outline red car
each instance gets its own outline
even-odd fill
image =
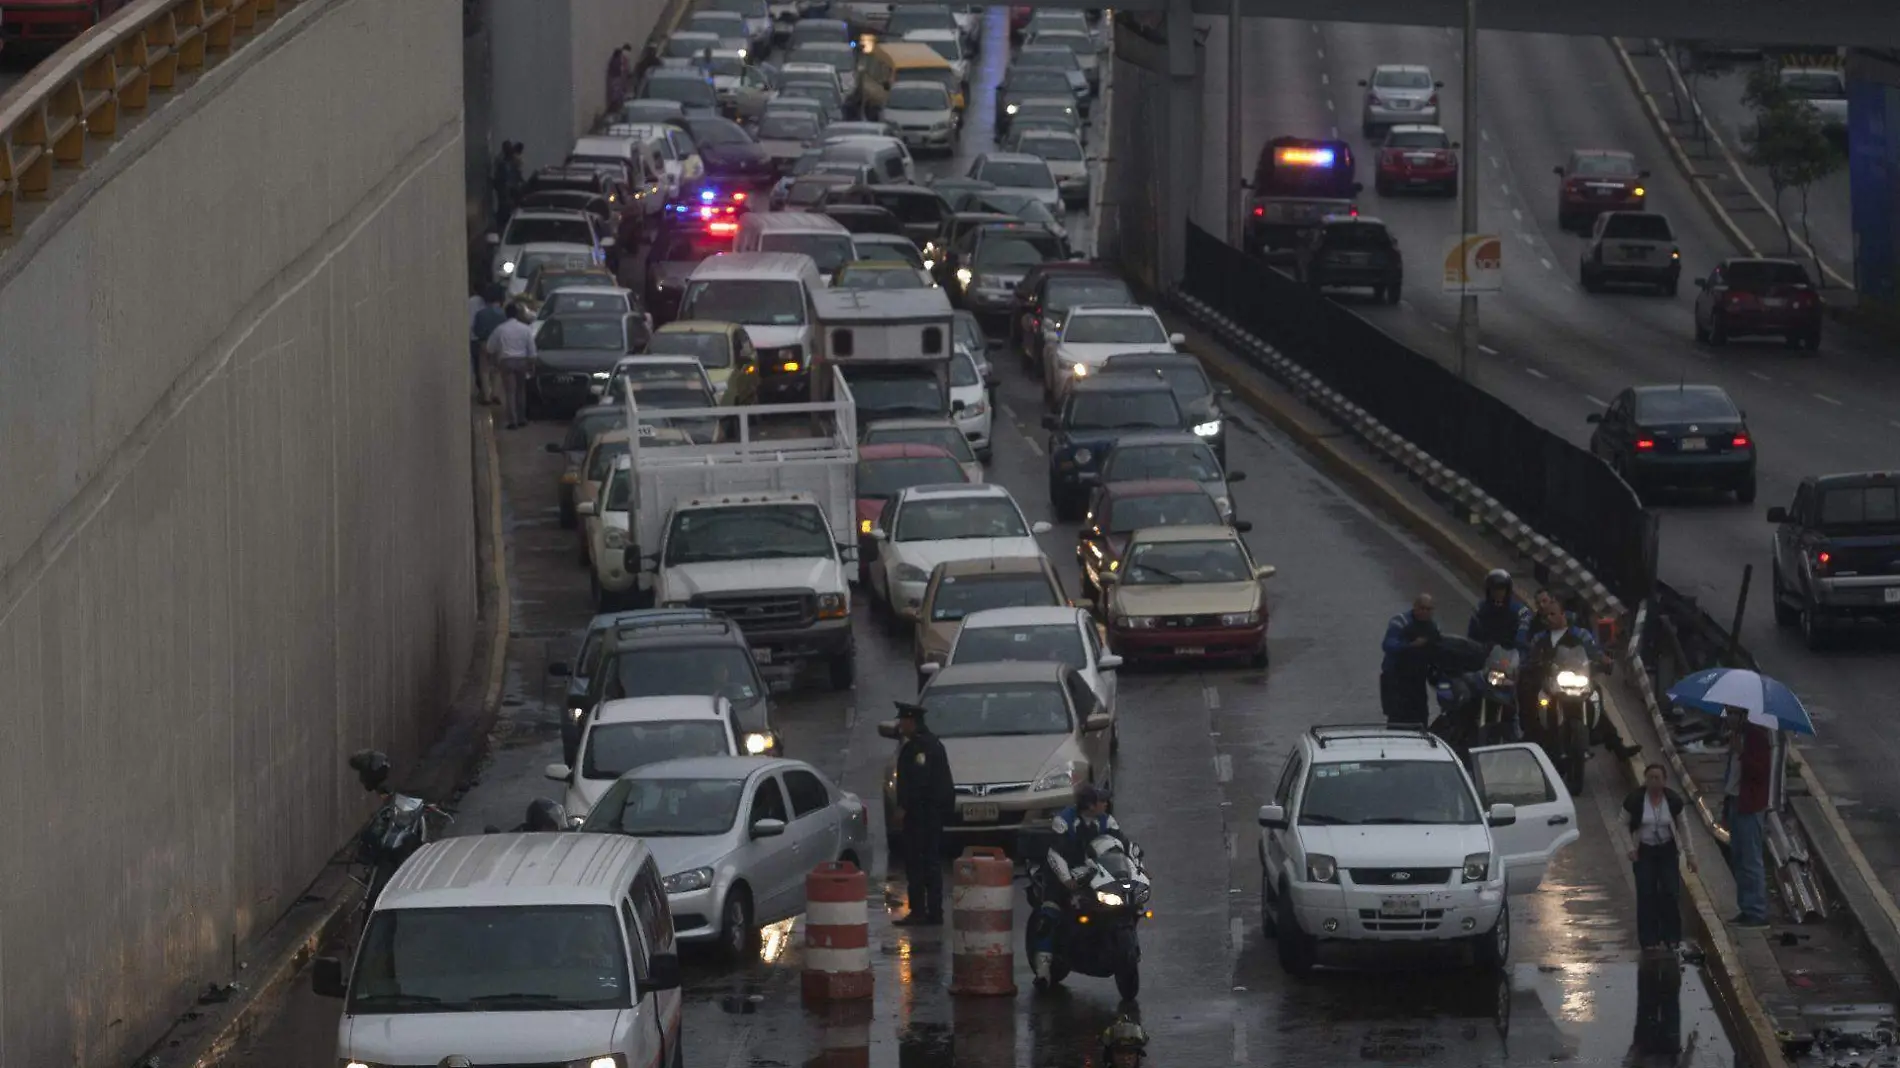
[[[1078,532],[1077,560],[1082,572],[1083,593],[1093,602],[1101,602],[1100,574],[1119,569],[1123,550],[1134,531],[1149,527],[1220,524],[1222,520],[1215,501],[1200,483],[1184,479],[1154,479],[1107,483],[1097,490]]]
[[[1642,184],[1651,172],[1639,169],[1631,152],[1616,150],[1577,150],[1572,152],[1567,164],[1553,168],[1555,174],[1562,180],[1558,196],[1558,220],[1560,228],[1568,230],[1582,228],[1593,222],[1597,214],[1607,211],[1645,211],[1647,189]]]
[[[1401,191],[1423,190],[1454,198],[1458,193],[1459,181],[1458,143],[1452,141],[1442,127],[1425,125],[1401,125],[1392,128],[1380,149],[1376,164],[1375,190],[1379,195],[1388,196]]]
[[[1782,336],[1789,347],[1819,349],[1825,308],[1802,262],[1786,259],[1737,258],[1724,261],[1707,277],[1694,280],[1700,291],[1694,307],[1695,340],[1718,346],[1737,336]]]
[[[859,582],[868,588],[870,566],[877,543],[871,536],[888,501],[904,489],[920,485],[955,484],[968,482],[962,467],[942,446],[916,443],[888,443],[860,445],[856,480],[858,496],[856,506]]]

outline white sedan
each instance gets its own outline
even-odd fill
[[[947,561],[1012,557],[1035,557],[1043,554],[1036,537],[1053,529],[1049,522],[1029,523],[1009,491],[998,484],[911,486],[889,501],[871,535],[876,544],[876,558],[869,570],[874,597],[901,619],[913,620],[934,567]]]
[[[1118,696],[1118,670],[1123,658],[1108,651],[1102,627],[1088,609],[1068,606],[1035,606],[991,609],[974,612],[964,618],[942,665],[1018,661],[1051,661],[1068,665],[1090,686],[1104,710],[1114,715]],[[925,663],[920,672],[929,677],[941,669],[937,663]]]
[[[989,402],[989,394],[978,363],[973,356],[965,352],[953,352],[949,375],[952,417],[979,461],[987,464],[993,455],[992,437],[993,416]]]
[[[1134,305],[1078,305],[1070,309],[1060,331],[1046,349],[1048,354],[1044,369],[1046,398],[1051,405],[1057,401],[1072,378],[1095,373],[1110,357],[1129,354],[1173,353],[1186,340],[1182,334],[1171,334],[1152,308]]]

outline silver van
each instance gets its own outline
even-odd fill
[[[741,216],[733,248],[733,252],[778,252],[799,253],[810,257],[825,284],[838,269],[857,258],[850,232],[838,221],[826,215],[792,211],[754,212]]]

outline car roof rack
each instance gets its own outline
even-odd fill
[[[663,630],[686,632],[696,629],[706,633],[729,633],[737,627],[730,618],[707,609],[690,607],[654,610],[653,614],[620,621],[613,628],[616,638],[630,638]]]
[[[1435,748],[1441,744],[1439,738],[1424,726],[1380,723],[1315,725],[1307,732],[1320,748],[1325,748],[1329,742],[1357,738],[1369,739],[1384,738],[1397,734],[1409,736],[1416,734]]]

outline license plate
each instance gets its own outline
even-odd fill
[[[754,648],[751,653],[756,664],[771,664],[773,661],[773,651],[768,648]]]
[[[1707,451],[1707,439],[1696,437],[1680,439],[1679,447],[1680,451],[1688,452],[1701,451]]]
[[[1635,247],[1627,250],[1628,256],[1633,259],[1646,259],[1651,251],[1646,247]]]
[[[554,381],[558,384],[573,384],[581,380],[579,375],[564,374],[555,376]]]
[[[1428,164],[1433,162],[1433,157],[1429,155],[1419,154],[1413,154],[1406,157],[1409,162],[1413,164]]]
[[[1200,656],[1205,655],[1205,647],[1176,647],[1174,651],[1176,656]]]
[[[1392,101],[1392,106],[1397,109],[1408,109],[1412,107],[1412,101],[1401,99]]]
[[[1767,298],[1762,301],[1765,308],[1783,308],[1788,305],[1788,301],[1784,298]]]
[[[1888,587],[1883,589],[1883,602],[1889,604],[1900,604],[1900,587]]]
[[[1422,917],[1423,909],[1421,899],[1413,896],[1387,897],[1381,899],[1380,913],[1385,916],[1400,917]]]
[[[995,823],[999,818],[999,806],[995,803],[965,804],[961,810],[962,819],[966,823]]]

